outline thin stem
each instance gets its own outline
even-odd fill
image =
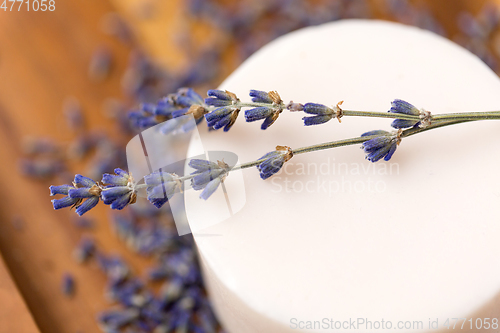
[[[363,136],[347,139],[329,142],[295,149],[292,150],[293,154],[297,155],[310,152],[324,150],[344,146],[359,144],[372,139],[379,135],[372,135],[370,136]],[[411,128],[403,131],[400,137],[406,137],[410,136],[433,129],[456,124],[472,121],[473,120],[452,120],[450,121],[441,121],[430,125],[424,128]],[[261,159],[254,161],[234,166],[231,170],[243,169],[255,166],[266,160],[264,159]]]
[[[360,116],[367,117],[388,118],[397,119],[412,120],[419,121],[420,119],[421,118],[417,115],[411,115],[396,113],[386,112],[364,111],[347,110],[343,110],[342,113],[345,116]]]
[[[363,136],[347,139],[329,142],[295,149],[292,150],[293,154],[297,155],[310,152],[324,150],[344,146],[359,144],[377,137],[379,135],[373,135],[369,136]],[[473,120],[451,120],[449,121],[440,121],[423,128],[411,128],[403,131],[400,137],[406,137],[437,128],[462,123],[471,121]],[[265,161],[266,159],[262,158],[257,160],[237,165],[233,167],[230,171],[249,168],[256,166]],[[190,179],[197,175],[187,175],[179,178],[179,181],[184,181]]]
[[[475,112],[453,113],[432,115],[432,121],[453,120],[485,120],[500,119],[500,111],[488,111],[484,112]],[[342,116],[348,116],[367,117],[386,118],[408,120],[421,121],[419,115],[411,115],[399,113],[386,112],[370,111],[346,110],[342,110]],[[232,106],[238,108],[272,107],[278,107],[272,104],[256,102],[243,102],[239,101]],[[207,107],[210,111],[214,110],[218,107]],[[282,105],[280,107],[284,108],[286,106]]]
[[[292,150],[293,154],[296,155],[314,151],[323,150],[337,147],[357,144],[362,143],[373,138],[378,135],[373,135],[371,136],[366,136],[347,139],[324,143]]]
[[[485,112],[473,112],[455,113],[443,114],[439,114],[432,116],[432,120],[474,120],[500,119],[500,111],[489,111]]]

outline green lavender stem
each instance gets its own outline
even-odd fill
[[[297,155],[310,152],[325,150],[338,147],[360,144],[378,136],[376,134],[371,136],[363,136],[347,139],[334,141],[300,148],[294,149],[292,151],[294,155]],[[472,121],[469,119],[456,120],[440,121],[432,124],[424,128],[412,128],[402,131],[401,137],[407,137],[430,130],[446,126]],[[244,169],[256,166],[266,160],[264,159],[257,160],[237,165],[231,169],[231,171],[235,170]],[[179,178],[180,181],[188,180],[194,177],[196,175],[187,175]]]
[[[432,121],[455,120],[485,120],[500,119],[500,111],[488,111],[484,112],[467,112],[459,113],[437,114],[432,116]],[[366,111],[346,110],[342,111],[343,116],[371,117],[410,120],[418,121],[421,118],[417,115],[409,115],[405,114],[388,112]],[[234,104],[234,108],[245,108],[266,107],[270,107],[269,103],[243,102],[238,102]],[[210,107],[211,110],[217,107]]]

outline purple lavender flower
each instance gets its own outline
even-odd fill
[[[103,188],[101,194],[102,199],[105,204],[110,205],[112,209],[121,210],[129,204],[133,204],[136,202],[137,194],[133,177],[123,170],[117,167],[114,171],[116,175],[104,174],[102,180],[102,184],[109,184]]]
[[[271,126],[277,119],[285,107],[281,98],[279,94],[275,91],[265,92],[263,91],[251,90],[250,94],[252,97],[252,101],[256,103],[261,103],[270,104],[267,106],[261,106],[251,109],[245,111],[245,118],[247,122],[251,122],[259,120],[264,119],[264,121],[261,126],[261,129],[264,130]]]
[[[205,99],[205,103],[208,105],[216,106],[216,109],[205,115],[205,118],[209,127],[216,129],[224,128],[226,133],[234,124],[239,114],[240,108],[236,105],[240,102],[235,94],[228,91],[216,90],[209,90],[207,93],[209,97]]]
[[[268,153],[261,157],[259,160],[264,159],[257,167],[260,173],[260,177],[265,180],[278,172],[282,168],[283,164],[289,160],[293,157],[293,153],[291,148],[286,146],[276,146],[276,150]]]
[[[226,133],[234,124],[239,114],[240,108],[234,108],[230,106],[224,106],[218,108],[211,112],[205,115],[205,117],[208,126],[217,129],[223,128]]]
[[[51,196],[59,194],[63,194],[67,196],[60,199],[53,199],[52,202],[55,210],[68,207],[76,207],[76,213],[81,216],[91,209],[96,206],[99,200],[101,189],[97,183],[91,179],[77,174],[72,185],[49,186]]]
[[[382,157],[386,161],[390,160],[401,140],[402,129],[395,133],[381,130],[375,130],[363,134],[360,136],[372,136],[377,135],[373,138],[364,142],[361,147],[367,155],[366,154],[366,159],[372,162],[378,162]]]
[[[197,159],[193,159],[189,161],[189,166],[195,169],[192,175],[196,175],[191,179],[191,184],[194,190],[203,190],[199,197],[206,201],[216,190],[226,177],[230,170],[229,165],[222,161],[217,161],[217,163],[205,160]]]
[[[309,114],[313,114],[315,116],[303,117],[305,127],[306,126],[316,125],[320,124],[325,123],[334,118],[337,118],[340,123],[340,119],[342,116],[342,110],[339,106],[344,102],[341,101],[333,108],[321,104],[313,103],[306,103],[303,107],[304,112]]]
[[[207,105],[218,107],[227,106],[233,105],[239,102],[239,100],[235,94],[226,90],[227,91],[219,90],[212,89],[207,91],[207,95],[210,96],[204,100]]]
[[[75,187],[71,185],[62,185],[56,186],[52,185],[49,187],[50,191],[50,195],[53,196],[58,194],[62,194],[66,196],[60,199],[55,199],[51,200],[52,203],[55,210],[68,207],[74,207],[78,205],[83,200],[75,198],[70,198],[68,195],[70,189],[74,189]]]
[[[174,118],[182,116],[188,114],[193,114],[196,121],[198,123],[203,119],[203,115],[207,112],[203,98],[192,89],[190,88],[180,88],[174,98],[175,103],[180,109],[173,112],[172,115]]]
[[[159,171],[156,171],[144,177],[147,188],[147,199],[154,205],[158,208],[161,208],[175,193],[181,187],[181,183],[177,175],[164,172],[160,169]]]
[[[395,99],[395,100],[391,102],[391,108],[388,112],[402,114],[420,116],[420,111],[416,107],[409,103],[405,101],[399,99]],[[395,119],[391,124],[392,127],[398,129],[407,128],[420,125],[420,121],[416,120]]]
[[[68,190],[68,196],[73,199],[77,199],[81,200],[86,199],[83,203],[78,203],[75,210],[77,214],[81,216],[96,206],[99,201],[100,196],[102,188],[93,180],[87,177],[77,174],[74,179],[74,188]]]
[[[251,90],[249,94],[252,98],[252,102],[259,103],[264,103],[271,104],[273,103],[273,99],[270,96],[268,92],[264,91],[255,90]]]
[[[145,103],[141,104],[140,110],[131,112],[128,115],[130,120],[134,126],[140,129],[148,128],[161,123],[169,124],[168,120],[190,114],[194,116],[197,124],[201,122],[205,113],[208,113],[202,97],[190,88],[181,88],[175,94],[171,94],[159,100],[156,104],[152,103]],[[171,132],[171,129],[165,129],[161,128],[162,132]]]

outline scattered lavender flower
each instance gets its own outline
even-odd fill
[[[342,115],[342,110],[340,106],[344,101],[340,101],[333,109],[324,105],[315,103],[306,103],[303,107],[304,112],[309,114],[313,114],[315,116],[305,117],[303,118],[305,126],[316,125],[320,124],[325,123],[334,118],[337,118],[340,123]]]
[[[100,81],[106,79],[109,75],[111,70],[112,62],[112,54],[110,49],[104,46],[99,46],[101,47],[96,48],[92,54],[89,65],[88,71],[88,75],[91,80]]]
[[[52,140],[53,139],[43,137],[39,138],[27,137],[22,139],[22,150],[24,154],[33,156],[36,155],[50,155],[56,156],[60,154],[60,149],[59,145]]]
[[[25,226],[25,220],[20,216],[13,216],[11,220],[12,225],[16,230],[20,231],[24,230]]]
[[[293,157],[293,153],[291,148],[286,146],[276,146],[276,150],[268,153],[261,157],[259,160],[266,159],[257,166],[260,173],[260,177],[265,180],[275,174],[280,170],[284,163],[291,159]]]
[[[153,221],[152,223],[137,225],[132,217],[126,217],[114,214],[112,222],[114,230],[120,239],[126,243],[126,245],[134,251],[140,254],[147,255],[170,250],[175,247],[173,240],[176,235],[170,230],[161,226]]]
[[[116,175],[104,174],[101,182],[108,185],[102,188],[101,195],[102,199],[105,204],[110,205],[112,209],[120,210],[130,204],[135,204],[137,197],[137,192],[133,177],[123,170],[117,167],[114,171]]]
[[[189,161],[189,166],[196,170],[191,175],[195,175],[191,180],[191,184],[194,190],[203,190],[199,197],[206,201],[216,190],[226,177],[230,170],[229,165],[222,161],[217,161],[217,163],[205,160],[197,159],[193,159]]]
[[[72,275],[68,273],[65,273],[62,278],[61,287],[61,289],[64,295],[68,297],[72,297],[74,295],[75,289],[75,283],[74,279]]]
[[[396,132],[389,132],[381,130],[377,130],[364,133],[360,136],[367,136],[378,135],[374,138],[364,142],[361,147],[367,155],[366,154],[366,159],[372,162],[377,162],[383,157],[385,161],[389,161],[396,150],[397,147],[401,141],[401,135],[402,131],[401,129]]]
[[[252,122],[258,120],[265,119],[261,126],[261,130],[265,130],[275,122],[285,107],[281,98],[279,94],[275,91],[266,92],[262,91],[252,90],[251,89],[250,96],[252,96],[252,101],[258,103],[265,103],[270,105],[258,107],[251,109],[245,111],[245,118],[247,122]]]
[[[106,332],[118,332],[123,327],[131,323],[139,317],[139,309],[125,309],[123,310],[112,310],[104,312],[98,315],[97,319],[102,329]]]
[[[96,253],[96,247],[94,239],[89,237],[83,236],[85,237],[82,237],[78,245],[73,252],[73,254],[76,260],[80,263],[86,262],[89,259]]]
[[[154,62],[142,51],[138,49],[134,49],[131,53],[128,66],[122,78],[122,86],[125,93],[140,102],[153,102],[173,89],[170,75],[162,68]]]
[[[67,124],[70,129],[76,131],[84,129],[85,125],[85,121],[83,113],[82,108],[78,100],[75,97],[71,96],[67,97],[63,103],[63,113],[66,119]]]
[[[23,175],[37,179],[45,180],[53,178],[58,175],[66,171],[66,165],[63,160],[48,158],[49,159],[42,158],[38,159],[20,159],[19,164],[20,171]]]
[[[127,24],[123,18],[117,13],[112,12],[103,16],[101,24],[103,32],[109,35],[114,36],[122,42],[128,45],[133,43],[135,38],[133,33],[131,29]]]

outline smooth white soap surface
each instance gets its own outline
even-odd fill
[[[256,168],[242,170],[247,203],[229,219],[194,234],[210,294],[223,325],[230,333],[297,332],[292,323],[323,320],[346,321],[362,318],[371,321],[391,321],[392,329],[375,331],[408,332],[429,332],[428,321],[439,319],[439,330],[447,318],[491,317],[500,313],[498,294],[500,290],[500,148],[500,122],[480,121],[430,131],[403,139],[390,162],[370,163],[358,145],[294,156],[281,173],[265,181],[261,180]],[[500,80],[490,69],[471,53],[443,38],[420,29],[381,21],[348,20],[300,30],[273,41],[244,62],[220,87],[235,93],[244,101],[249,101],[249,89],[277,90],[284,101],[324,103],[331,106],[342,100],[344,110],[388,111],[392,100],[398,98],[435,113],[500,110]],[[323,125],[304,127],[301,119],[305,113],[284,111],[274,125],[264,132],[258,123],[245,123],[242,111],[234,127],[227,133],[199,128],[204,150],[223,150],[237,153],[240,162],[253,161],[281,144],[295,148],[357,136],[371,130],[390,130],[390,119],[344,117],[340,125],[335,119]],[[423,321],[423,329],[395,329],[399,321]],[[356,330],[315,329],[307,332],[374,331],[361,326]],[[189,209],[200,194],[187,190],[186,203]],[[209,198],[205,203],[226,210],[225,201]]]

